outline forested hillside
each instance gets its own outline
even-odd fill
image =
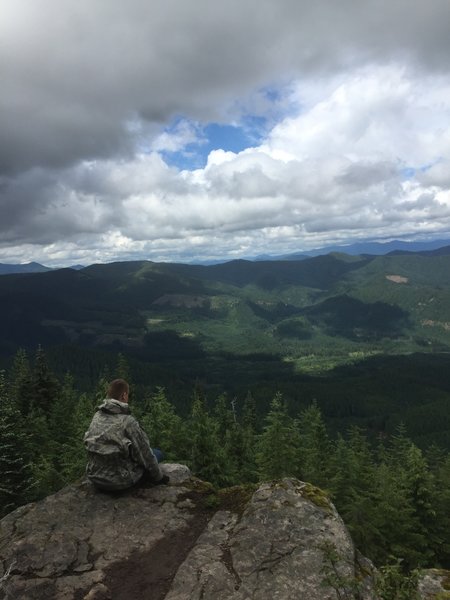
[[[373,257],[327,255],[300,261],[256,262],[238,261],[206,267],[191,265],[135,262],[94,265],[78,271],[66,269],[44,273],[1,276],[0,281],[0,315],[3,334],[0,346],[3,355],[20,344],[32,349],[39,343],[45,346],[64,343],[115,350],[125,349],[144,360],[152,354],[152,341],[156,338],[167,356],[176,355],[173,336],[188,350],[212,354],[227,352],[239,355],[262,353],[293,360],[301,370],[308,366],[308,358],[327,347],[328,366],[345,362],[351,354],[370,355],[375,352],[395,354],[420,350],[447,350],[450,344],[450,255],[436,256],[408,255]],[[312,367],[327,367],[312,360]]]
[[[252,262],[238,261],[210,266],[153,263],[146,261],[96,265],[80,270],[67,269],[37,274],[5,275],[0,278],[0,361],[8,369],[19,346],[32,355],[40,344],[45,350],[52,368],[60,377],[70,370],[79,390],[90,391],[106,368],[112,376],[118,353],[125,354],[137,385],[164,385],[182,414],[188,411],[187,397],[196,381],[212,396],[224,391],[241,397],[251,390],[260,412],[266,411],[275,392],[281,391],[295,411],[316,399],[331,430],[338,432],[353,424],[366,428],[370,437],[393,432],[400,422],[405,422],[414,441],[422,447],[434,442],[450,448],[448,351],[450,346],[450,255],[440,252],[435,255],[352,256],[336,254],[295,261]]]

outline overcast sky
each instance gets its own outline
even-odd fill
[[[37,261],[51,266],[135,259],[182,261],[237,258],[265,253],[280,254],[334,244],[369,240],[450,238],[450,0],[137,0],[2,0],[0,7],[0,263]]]

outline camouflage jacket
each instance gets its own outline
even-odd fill
[[[148,438],[135,418],[130,414],[130,410],[127,404],[114,399],[106,399],[98,408],[84,437],[84,444],[88,454],[88,462],[86,470],[86,475],[93,484],[100,488],[108,490],[116,490],[125,489],[135,484],[147,469],[156,482],[163,478],[160,468],[150,446]]]

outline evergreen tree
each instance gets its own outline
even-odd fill
[[[330,480],[330,486],[337,508],[350,530],[357,546],[364,551],[371,546],[378,533],[373,518],[373,499],[375,464],[371,450],[366,438],[358,427],[352,427],[349,432],[347,441],[339,435],[331,464],[332,476]]]
[[[376,562],[383,563],[391,556],[401,557],[406,568],[410,569],[427,563],[433,557],[433,545],[438,536],[435,526],[435,512],[433,508],[436,498],[436,492],[434,479],[421,452],[407,436],[405,428],[401,425],[396,434],[391,439],[388,446],[381,444],[378,450],[378,464],[373,475],[373,483],[371,495],[371,507],[367,517],[367,532],[373,534],[364,536],[365,547],[360,547]],[[351,523],[354,516],[342,514]]]
[[[26,434],[23,428],[23,420],[15,402],[8,393],[4,372],[0,370],[0,398],[1,402],[0,421],[0,517],[29,500],[32,494],[33,480],[29,462]]]
[[[239,470],[240,482],[257,482],[259,473],[256,459],[257,453],[257,434],[256,427],[257,423],[256,408],[256,404],[254,399],[249,391],[244,401],[242,413],[241,437],[242,437],[241,445],[242,463]]]
[[[232,409],[227,397],[226,394],[220,394],[216,401],[214,408],[214,415],[217,425],[217,430],[220,441],[222,445],[225,445],[228,433],[236,422],[236,415]]]
[[[410,515],[401,531],[391,531],[390,535],[395,546],[393,554],[405,558],[405,563],[410,569],[419,565],[427,564],[433,555],[433,546],[435,542],[436,516],[433,506],[436,496],[435,482],[421,451],[408,437],[404,426],[400,425],[396,433],[391,439],[386,455],[386,463],[391,472],[391,478],[393,482],[393,490],[399,497],[399,501],[404,507],[404,514]],[[398,528],[398,522],[392,526],[394,530]],[[402,547],[398,547],[400,541]]]
[[[423,538],[422,551],[423,556],[418,565],[424,565],[434,561],[434,549],[436,546],[439,526],[436,520],[436,514],[435,507],[437,499],[437,493],[435,477],[430,471],[426,460],[422,452],[412,441],[404,465],[406,473],[406,480],[413,510],[419,524],[420,531],[415,533],[421,534]]]
[[[34,366],[31,372],[31,377],[27,383],[27,403],[23,402],[23,395],[21,399],[25,416],[23,420],[25,428],[29,435],[27,439],[29,456],[31,457],[31,465],[33,476],[36,482],[34,487],[35,497],[39,498],[53,492],[62,485],[60,468],[57,462],[58,451],[54,439],[54,432],[52,428],[52,415],[57,407],[60,395],[60,388],[59,383],[48,365],[45,353],[40,345],[36,351]],[[25,364],[23,355],[19,358],[24,368]],[[20,369],[25,373],[25,368]]]
[[[188,425],[189,445],[189,465],[194,473],[201,478],[214,484],[220,486],[228,485],[231,481],[230,467],[226,460],[225,452],[219,440],[217,422],[209,414],[206,405],[206,401],[200,391],[196,389],[194,395],[191,414]]]
[[[254,397],[249,390],[244,401],[242,413],[242,422],[244,429],[249,429],[256,433],[257,425],[257,418],[256,403]]]
[[[257,475],[257,471],[255,459],[255,450],[254,446],[255,440],[254,432],[249,421],[245,428],[238,420],[236,406],[237,399],[235,398],[231,401],[228,400],[225,394],[221,394],[216,401],[214,413],[217,424],[219,440],[221,445],[225,452],[228,472],[229,472],[232,483],[245,483],[256,480]]]
[[[65,482],[70,482],[82,476],[86,466],[86,452],[83,441],[84,434],[88,428],[94,413],[95,396],[91,397],[86,394],[82,394],[75,402],[73,418],[72,435],[63,446],[62,451],[62,458],[63,478]]]
[[[32,377],[29,361],[25,349],[19,349],[14,358],[9,380],[9,384],[10,396],[23,416],[27,415],[31,409],[33,402]]]
[[[56,446],[57,454],[61,448],[58,448],[74,436],[74,414],[77,401],[77,395],[75,391],[73,378],[71,374],[66,373],[57,398],[52,408],[49,418],[49,429],[52,437],[52,441]]]
[[[61,386],[59,396],[52,409],[49,420],[49,430],[51,438],[52,454],[52,462],[60,477],[60,486],[72,480],[72,474],[70,464],[73,459],[73,446],[78,447],[76,413],[78,401],[77,393],[74,388],[73,376],[67,373]]]
[[[164,388],[158,387],[153,395],[144,402],[144,416],[140,419],[142,426],[147,432],[152,447],[161,449],[167,460],[179,460],[183,455],[185,443],[181,418],[175,412],[173,405],[168,400]]]
[[[229,483],[237,483],[240,479],[239,472],[241,464],[241,457],[238,456],[242,446],[241,431],[236,419],[236,415],[234,407],[229,401],[227,395],[223,393],[218,396],[215,403],[213,417],[216,424],[218,440],[225,457],[227,468]]]
[[[31,385],[32,391],[32,408],[41,412],[48,417],[59,394],[59,384],[54,374],[49,368],[44,350],[39,346],[36,352],[34,366],[32,373]]]
[[[281,393],[277,392],[272,401],[269,413],[266,417],[263,431],[259,438],[258,444],[257,461],[261,478],[266,479],[273,479],[282,477],[295,475],[298,471],[298,432],[293,419],[289,416],[286,403],[283,401]]]
[[[424,450],[424,456],[426,460],[429,467],[430,472],[436,475],[444,464],[446,460],[448,455],[446,451],[442,448],[436,444],[432,443],[429,447]]]
[[[416,524],[413,508],[408,498],[403,477],[399,477],[399,473],[388,464],[383,462],[377,467],[374,479],[373,510],[370,520],[376,534],[367,546],[367,554],[378,564],[383,564],[391,556],[407,558],[408,562],[415,562],[417,556],[412,557],[410,552],[415,550],[411,545],[414,541],[414,531]]]
[[[117,357],[116,374],[116,378],[125,379],[128,383],[130,379],[130,371],[128,362],[125,356],[120,352]]]
[[[60,471],[55,462],[55,446],[53,443],[48,420],[43,411],[33,407],[25,419],[25,427],[29,435],[27,440],[32,472],[36,483],[34,489],[34,499],[39,499],[55,491],[60,488],[63,482]]]
[[[100,405],[106,397],[109,383],[110,379],[107,368],[105,368],[103,372],[98,379],[96,387],[94,393],[94,402],[95,406]]]
[[[299,440],[299,451],[300,477],[304,480],[321,487],[327,487],[330,477],[330,465],[332,449],[331,443],[322,416],[320,409],[315,401],[308,408],[301,413],[298,426],[300,435]]]
[[[449,534],[450,528],[450,455],[447,455],[438,467],[435,474],[436,492],[433,507],[436,512],[434,536],[434,550],[440,564],[444,568],[450,569],[450,538]]]

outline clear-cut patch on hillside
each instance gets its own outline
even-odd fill
[[[408,278],[403,276],[397,275],[386,275],[386,279],[395,283],[408,283]]]
[[[450,322],[445,322],[435,321],[430,319],[426,319],[421,321],[421,325],[431,327],[440,327],[447,331],[450,331]]]

